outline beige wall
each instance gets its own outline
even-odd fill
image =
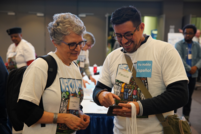
[[[138,8],[143,16],[147,15],[158,16],[163,14],[167,14],[168,18],[168,22],[166,28],[172,23],[176,25],[176,28],[180,28],[182,24],[181,18],[183,13],[188,14],[193,7],[193,3],[188,6],[187,2],[182,2],[182,0],[175,6],[171,7],[171,4],[168,3],[168,0],[131,0],[87,0],[36,0],[32,1],[28,0],[1,0],[0,4],[0,55],[5,62],[6,58],[6,53],[8,46],[12,43],[9,37],[6,32],[6,29],[16,26],[22,27],[23,38],[33,44],[36,50],[37,55],[44,55],[50,51],[54,51],[54,47],[51,42],[49,36],[47,29],[47,26],[50,21],[52,21],[52,16],[56,13],[66,12],[70,12],[77,15],[80,13],[93,13],[94,15],[81,18],[86,26],[87,30],[93,33],[96,39],[96,44],[90,51],[89,57],[91,66],[92,64],[102,65],[106,56],[106,19],[105,14],[110,14],[116,9],[123,6],[133,5]],[[200,13],[201,2],[195,2],[197,6],[193,10],[194,14],[197,10],[197,14],[201,14]],[[29,12],[40,12],[44,13],[44,17],[39,17],[34,14]],[[15,16],[11,16],[7,15],[5,11],[13,11],[17,14]],[[175,15],[176,10],[183,10],[178,13]],[[165,37],[168,31],[166,30]],[[180,7],[177,6],[182,3]],[[189,7],[191,9],[185,9]],[[174,12],[170,12],[171,9]]]

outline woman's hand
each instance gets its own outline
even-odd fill
[[[64,120],[64,122],[70,129],[78,131],[76,130],[79,130],[83,128],[85,128],[86,124],[84,120],[83,119],[76,116],[72,114],[66,114],[67,116]]]
[[[82,111],[79,112],[81,120],[85,122],[84,127],[80,128],[83,130],[87,128],[90,122],[90,116],[89,116],[85,114],[84,115]]]

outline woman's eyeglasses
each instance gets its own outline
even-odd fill
[[[82,41],[78,43],[72,42],[74,43],[67,43],[63,41],[60,41],[63,43],[67,45],[68,45],[70,50],[74,50],[77,46],[78,44],[82,49],[84,47],[87,41],[85,40],[83,41]]]

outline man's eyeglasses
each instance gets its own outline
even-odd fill
[[[74,43],[67,43],[63,41],[60,41],[63,43],[67,45],[68,45],[70,50],[74,50],[77,46],[78,44],[82,49],[84,47],[87,41],[85,40],[83,41],[82,41],[78,43],[72,42]]]
[[[190,35],[190,36],[195,34],[193,33],[182,33],[185,35]]]
[[[113,35],[115,39],[115,40],[120,41],[121,41],[123,37],[128,40],[131,40],[133,37],[133,35],[139,27],[139,25],[138,25],[135,30],[131,33],[126,33],[122,35],[120,34],[114,33]]]

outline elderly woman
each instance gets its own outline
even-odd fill
[[[89,69],[89,49],[91,49],[95,44],[95,38],[92,33],[88,32],[84,32],[84,36],[83,34],[84,39],[86,39],[86,41],[87,41],[85,46],[83,47],[77,60],[77,62],[80,68],[81,73],[82,75],[85,71],[85,73],[88,77],[90,81],[91,80],[96,86],[96,81],[92,76],[92,75]],[[86,88],[86,83],[90,84],[87,81],[83,80],[84,87]]]
[[[23,131],[23,134],[67,134],[76,133],[75,131],[80,129],[84,130],[88,126],[90,121],[90,117],[82,113],[80,109],[80,104],[83,98],[82,77],[80,73],[79,68],[73,61],[77,59],[80,53],[81,49],[85,46],[86,42],[83,36],[83,32],[85,31],[85,27],[83,23],[77,16],[70,13],[63,13],[59,14],[55,14],[53,18],[53,22],[49,22],[48,29],[51,40],[54,45],[56,49],[55,52],[47,53],[54,58],[56,62],[58,67],[56,77],[52,85],[44,90],[46,84],[47,78],[47,72],[48,66],[46,61],[41,58],[39,58],[32,63],[26,70],[23,77],[23,81],[20,89],[18,113],[20,113],[20,118],[25,124]],[[40,100],[41,96],[43,99],[43,104],[44,110],[39,107]],[[44,127],[40,124],[45,124],[45,127]]]

